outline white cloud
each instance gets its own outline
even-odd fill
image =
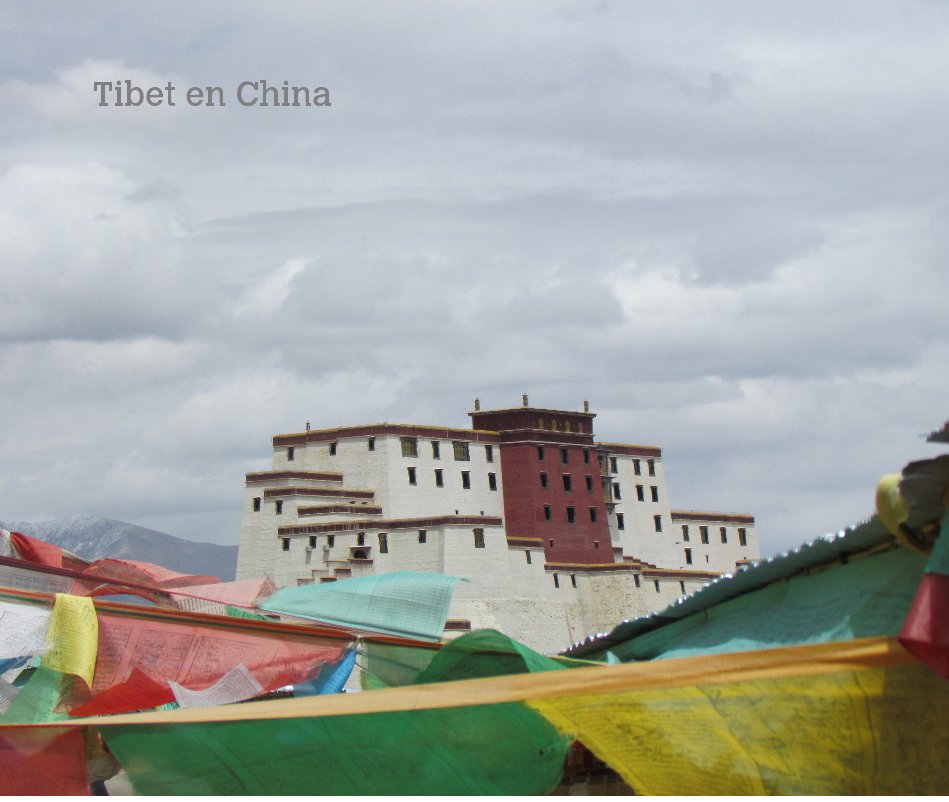
[[[307,269],[308,259],[293,259],[244,289],[239,296],[230,306],[231,313],[237,317],[267,318],[278,311],[290,294],[292,281],[301,273]]]
[[[535,403],[576,408],[589,397],[602,438],[662,444],[674,505],[732,507],[757,513],[766,550],[774,551],[866,515],[876,476],[927,450],[917,436],[943,420],[949,332],[938,300],[947,295],[949,157],[946,152],[946,10],[929,3],[759,4],[735,0],[706,13],[692,4],[483,4],[460,11],[444,4],[376,4],[360,16],[344,4],[175,5],[71,11],[27,5],[5,19],[0,81],[0,361],[8,391],[0,401],[4,418],[3,519],[88,512],[177,527],[172,533],[234,542],[243,472],[266,465],[274,432],[383,419],[464,425],[472,399],[505,407],[527,390]],[[91,82],[118,78],[150,85],[218,84],[229,91],[248,78],[331,86],[333,109],[100,109]]]

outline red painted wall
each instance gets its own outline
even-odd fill
[[[510,537],[540,537],[544,540],[545,555],[548,562],[589,564],[614,562],[595,448],[591,436],[589,445],[567,445],[568,465],[561,464],[561,445],[527,442],[501,443],[499,449],[502,468],[506,531]],[[569,505],[575,509],[575,523],[568,524],[566,509]],[[563,474],[571,476],[571,491],[564,490]],[[546,488],[541,487],[540,472],[546,472],[548,479]],[[551,520],[545,520],[544,505],[551,506]],[[544,445],[544,460],[538,458],[537,445]],[[590,507],[596,510],[596,522],[590,522]],[[590,475],[593,489],[588,491],[585,478]],[[583,454],[585,448],[589,453],[589,463],[584,463]]]

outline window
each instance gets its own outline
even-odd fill
[[[379,533],[378,535],[379,549],[380,553],[388,553],[387,533]]]
[[[641,459],[633,459],[633,466],[635,475],[641,475]]]
[[[474,540],[474,548],[485,548],[484,529],[482,528],[477,528],[473,530]]]
[[[357,535],[357,546],[365,546],[365,532],[358,532]]]
[[[491,472],[492,473],[488,473],[488,482],[489,490],[493,491],[497,491],[497,482],[495,473]]]
[[[590,507],[589,509],[590,521],[595,523],[597,520],[597,511],[595,507]]]
[[[700,539],[702,544],[709,544],[709,534],[707,526],[700,526]]]
[[[470,489],[470,471],[462,471],[461,473],[462,485],[463,489]]]
[[[568,524],[575,524],[575,508],[569,505],[566,509],[566,518]]]
[[[693,564],[692,551],[691,547],[684,550],[685,556],[685,561],[687,565]]]
[[[612,485],[613,491],[613,495],[616,500],[621,500],[622,497],[619,483],[615,482]]]
[[[575,574],[571,574],[571,583],[572,587],[576,588],[577,587],[577,583]]]
[[[559,588],[559,579],[558,574],[554,573],[553,576],[553,580],[554,586],[555,588]]]
[[[644,501],[644,485],[636,485],[637,495],[637,499],[640,501]]]
[[[295,447],[287,447],[287,461],[294,461],[295,457]]]
[[[418,543],[423,544],[427,542],[427,530],[418,530]]]
[[[659,501],[659,494],[657,486],[650,486],[651,495],[651,499],[654,503]]]
[[[661,515],[654,515],[654,524],[656,532],[662,532],[662,522]]]
[[[403,457],[417,458],[418,456],[417,438],[403,437],[400,438],[401,446],[401,452]]]
[[[543,461],[545,457],[544,452],[544,447],[542,446],[538,446],[537,449],[538,456],[538,460]]]
[[[408,481],[410,485],[417,485],[416,471],[416,467],[407,467]]]
[[[622,513],[616,513],[617,530],[625,530],[624,514]]]
[[[281,539],[282,549],[284,551],[290,551],[290,538],[285,537]]]
[[[375,437],[369,437],[367,440],[367,447],[369,451],[375,451]]]
[[[327,545],[331,547],[335,546],[335,535],[332,535],[332,534],[327,536]]]
[[[453,449],[454,459],[457,461],[470,461],[469,450],[469,443],[456,441],[453,444]]]
[[[727,542],[727,534],[726,527],[720,527],[720,535],[721,543],[726,544]]]
[[[739,528],[738,530],[739,542],[740,546],[747,546],[747,534],[745,528]]]
[[[261,497],[253,497],[253,511],[257,512],[261,510]]]
[[[440,443],[436,440],[431,441],[432,451],[432,455],[433,459],[440,459]]]
[[[617,459],[614,457],[609,457],[610,472],[614,474],[618,472]]]
[[[436,487],[444,487],[443,473],[443,469],[434,469],[435,483]]]
[[[542,488],[547,488],[548,484],[548,478],[546,472],[542,472],[539,474],[540,478],[540,484]]]
[[[525,550],[526,563],[528,564],[532,564],[532,556],[530,551],[529,550]]]
[[[330,456],[335,456],[337,453],[337,441],[332,441],[329,446],[329,452]]]
[[[570,474],[563,474],[562,477],[563,483],[563,487],[564,491],[568,492],[572,492],[572,480]]]
[[[593,491],[593,483],[591,475],[585,475],[585,482],[587,491]]]
[[[634,581],[636,589],[641,587],[641,579],[639,574],[634,574]]]
[[[278,499],[275,503],[275,514],[281,515],[283,511],[283,501]]]
[[[681,595],[682,594],[686,594],[686,591],[685,582],[682,580],[679,581]]]
[[[655,461],[652,459],[647,460],[648,476],[655,476]]]
[[[684,542],[689,542],[690,538],[689,527],[688,525],[682,525],[681,530],[682,528],[682,534]]]
[[[599,549],[599,545],[600,545],[599,541],[594,541],[594,547],[597,551]]]
[[[659,580],[654,580],[654,585],[656,593],[660,592],[660,584]]]
[[[309,546],[311,549],[316,547],[317,545],[317,537],[315,536],[310,536],[309,539]]]
[[[546,521],[551,521],[551,505],[544,505],[544,517]]]
[[[569,463],[569,454],[567,448],[561,448],[560,451],[561,459],[561,463],[565,465]]]
[[[584,464],[589,464],[590,462],[590,454],[589,449],[583,449],[583,460]]]
[[[494,462],[493,453],[493,446],[489,444],[485,444],[485,453],[486,461],[490,463]]]

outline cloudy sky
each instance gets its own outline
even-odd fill
[[[920,437],[946,420],[949,391],[949,6],[939,2],[525,2],[27,3],[0,1],[0,415],[0,520],[35,520],[91,512],[198,540],[237,543],[245,471],[269,467],[273,433],[382,420],[464,426],[476,395],[485,408],[518,405],[523,391],[536,406],[578,408],[589,398],[601,439],[662,445],[673,506],[754,512],[766,555],[869,516],[877,477],[940,450]],[[331,107],[245,107],[236,102],[239,83],[259,80],[329,90]],[[174,106],[100,107],[95,81],[127,81],[140,87],[175,86]],[[189,87],[221,86],[225,106],[189,107],[184,95]]]

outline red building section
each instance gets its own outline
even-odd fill
[[[469,413],[475,429],[497,432],[504,500],[505,526],[509,541],[542,543],[548,563],[599,564],[614,562],[599,467],[592,429],[594,413],[532,408],[525,405],[519,408]]]

